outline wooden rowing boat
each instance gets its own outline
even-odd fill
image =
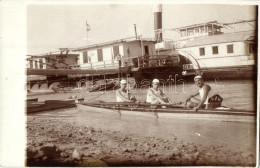
[[[40,95],[51,94],[56,93],[52,90],[27,90],[27,95],[29,96]]]
[[[113,81],[109,81],[111,82],[101,84],[93,85],[91,88],[90,92],[97,91],[102,91],[112,89],[115,85]]]
[[[58,100],[46,100],[43,102],[36,102],[38,101],[32,102],[27,102],[27,113],[31,113],[45,111],[57,109],[62,109],[67,108],[76,107],[76,103],[80,103],[78,102],[84,101],[84,98],[70,98],[72,99]]]
[[[30,98],[26,99],[27,104],[29,102],[38,102],[38,98]]]
[[[238,121],[251,122],[255,122],[256,118],[256,113],[253,111],[246,110],[234,109],[223,107],[216,109],[211,110],[201,109],[195,112],[191,109],[186,109],[181,106],[177,105],[171,105],[153,104],[153,105],[146,103],[139,103],[141,104],[133,103],[126,103],[110,102],[94,103],[82,102],[84,103],[77,104],[78,108],[83,111],[90,111],[106,113],[117,113],[121,115],[125,115],[148,116],[153,116],[157,118],[171,118],[194,119],[214,120],[227,121]]]
[[[68,87],[62,88],[54,87],[51,89],[57,93],[75,93],[88,92],[89,89],[85,88],[80,88],[76,87],[72,88],[74,87]]]
[[[57,93],[73,93],[90,92],[101,91],[108,90],[112,89],[115,85],[113,81],[111,81],[107,83],[97,84],[92,86],[88,88],[82,87],[83,88],[75,87],[63,87],[65,88],[59,87],[53,87],[52,90]]]

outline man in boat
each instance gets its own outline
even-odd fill
[[[147,94],[147,98],[146,102],[148,103],[155,104],[172,104],[172,103],[169,98],[168,99],[159,87],[160,81],[158,79],[154,79],[152,82],[152,87],[148,89]]]
[[[201,75],[200,77],[199,75],[194,78],[195,85],[199,87],[199,92],[195,94],[190,96],[186,101],[186,107],[189,108],[193,108],[193,109],[196,113],[196,111],[201,108],[204,109],[212,109],[217,107],[220,106],[219,103],[213,103],[215,102],[210,103],[209,101],[209,97],[211,99],[216,97],[221,99],[222,102],[222,98],[218,95],[214,95],[212,98],[212,90],[210,86],[204,82],[204,80]],[[199,94],[200,98],[196,98]]]
[[[136,98],[134,98],[136,97],[132,95],[126,88],[127,83],[126,80],[125,81],[124,79],[120,81],[120,87],[117,91],[116,89],[116,98],[117,102],[137,102]]]

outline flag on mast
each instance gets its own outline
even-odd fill
[[[86,31],[90,31],[91,30],[89,24],[87,23],[87,19],[86,22]]]

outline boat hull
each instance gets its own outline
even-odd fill
[[[90,89],[80,88],[70,88],[72,89],[64,88],[51,88],[57,93],[77,93],[88,92],[89,90]]]
[[[52,110],[56,109],[60,109],[67,108],[76,107],[75,100],[47,100],[44,102],[28,103],[27,104],[27,114],[29,113],[33,113],[38,112]]]
[[[120,107],[102,108],[94,106],[90,106],[82,104],[77,104],[78,109],[85,112],[95,112],[107,114],[129,115],[133,115],[138,117],[140,116],[157,118],[158,119],[163,118],[184,119],[206,120],[230,121],[239,122],[255,122],[256,118],[255,119],[255,114],[252,112],[243,111],[215,110],[200,110],[197,112],[193,112],[193,110],[191,110],[180,108],[167,109],[159,108],[146,108],[130,107],[124,108]]]

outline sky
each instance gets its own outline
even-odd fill
[[[97,5],[27,5],[27,54],[41,54],[58,51],[58,48],[75,48],[85,46],[89,44],[93,44],[135,36],[134,25],[135,23],[137,27],[137,34],[142,36],[144,38],[154,38],[153,23],[153,4],[101,4]],[[228,5],[212,4],[208,5],[204,4],[163,4],[162,7],[163,11],[162,16],[163,28],[175,28],[200,23],[212,21],[225,22],[232,22],[242,20],[247,20],[256,19],[256,7],[247,5]],[[242,30],[253,29],[253,27],[246,23],[239,26],[236,30]],[[174,32],[165,32],[163,38],[174,38]],[[86,20],[91,29],[87,34],[86,27]]]

